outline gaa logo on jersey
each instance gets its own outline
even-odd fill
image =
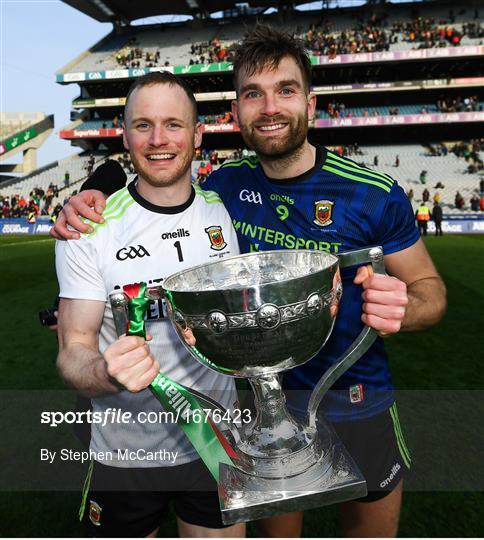
[[[333,223],[332,219],[332,215],[334,203],[333,201],[325,200],[321,200],[314,203],[315,207],[315,218],[313,221],[313,223],[319,226],[324,227],[329,225]]]
[[[210,248],[219,251],[225,248],[227,244],[224,239],[221,226],[212,226],[205,229],[205,232],[208,234],[211,244]]]

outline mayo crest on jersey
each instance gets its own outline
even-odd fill
[[[256,158],[248,158],[225,164],[208,178],[202,188],[217,192],[231,215],[242,252],[282,249],[309,249],[327,251],[335,254],[374,245],[382,245],[385,254],[397,252],[414,244],[419,238],[410,204],[402,188],[389,176],[360,165],[351,159],[344,158],[324,148],[317,147],[314,167],[300,176],[284,180],[268,179]],[[369,351],[348,371],[338,380],[322,403],[327,415],[333,422],[369,417],[389,407],[395,399],[382,339],[378,339]],[[283,382],[290,395],[293,406],[303,413],[311,390],[324,372],[350,345],[362,329],[361,314],[361,287],[352,284],[356,268],[342,270],[343,296],[333,333],[321,352],[304,365],[285,372]],[[352,400],[350,389],[356,385],[361,385],[361,400]]]
[[[176,207],[161,207],[151,204],[139,195],[133,182],[109,197],[103,216],[106,221],[102,224],[91,224],[95,230],[77,241],[56,242],[56,264],[61,298],[95,300],[106,303],[98,346],[102,352],[117,339],[108,294],[128,284],[144,281],[150,284],[162,283],[164,277],[193,266],[239,254],[237,238],[229,216],[217,194],[194,187],[187,203]],[[232,408],[237,399],[233,379],[219,374],[198,363],[185,349],[167,316],[164,301],[151,302],[146,318],[146,331],[154,337],[149,346],[159,362],[163,373],[174,380],[216,399],[227,408]],[[140,448],[148,452],[178,452],[176,462],[118,460],[105,464],[122,467],[145,467],[179,465],[198,459],[198,455],[180,428],[175,424],[163,422],[99,426],[92,424],[91,449],[97,453],[118,450],[135,451]],[[134,418],[140,412],[162,411],[161,405],[147,389],[138,393],[123,392],[93,399],[94,411],[105,411],[110,407],[132,412]],[[212,227],[221,233],[224,245],[216,238],[217,249],[213,250],[213,242],[205,230]]]

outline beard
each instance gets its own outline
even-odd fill
[[[130,155],[136,174],[150,185],[154,187],[167,187],[176,184],[179,180],[185,176],[190,169],[194,154],[194,150],[185,153],[177,154],[175,158],[178,162],[176,167],[171,167],[167,170],[154,171],[145,166],[144,157],[140,160],[132,152]]]
[[[256,125],[267,122],[267,118],[260,118],[251,124],[246,124],[239,120],[239,126],[243,140],[249,148],[255,151],[258,156],[266,160],[291,162],[297,158],[302,150],[303,145],[307,138],[308,128],[308,115],[306,110],[305,113],[291,118],[286,118],[282,116],[271,117],[271,121],[276,124],[280,122],[287,123],[287,133],[282,137],[272,137],[265,135],[260,135],[257,131]]]

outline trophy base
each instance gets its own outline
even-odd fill
[[[229,525],[240,522],[245,522],[290,512],[303,510],[342,502],[366,496],[367,492],[366,481],[351,457],[330,426],[326,422],[318,424],[318,432],[328,451],[324,452],[325,456],[301,474],[285,478],[266,478],[245,473],[236,467],[220,464],[220,477],[218,489],[223,523]]]

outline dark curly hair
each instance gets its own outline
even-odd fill
[[[308,93],[311,82],[311,63],[303,41],[287,33],[275,29],[268,25],[258,23],[254,29],[246,34],[241,42],[234,46],[233,74],[234,78],[234,85],[237,90],[239,73],[243,72],[250,76],[261,71],[265,68],[276,69],[283,57],[292,57],[300,68],[305,86]]]

